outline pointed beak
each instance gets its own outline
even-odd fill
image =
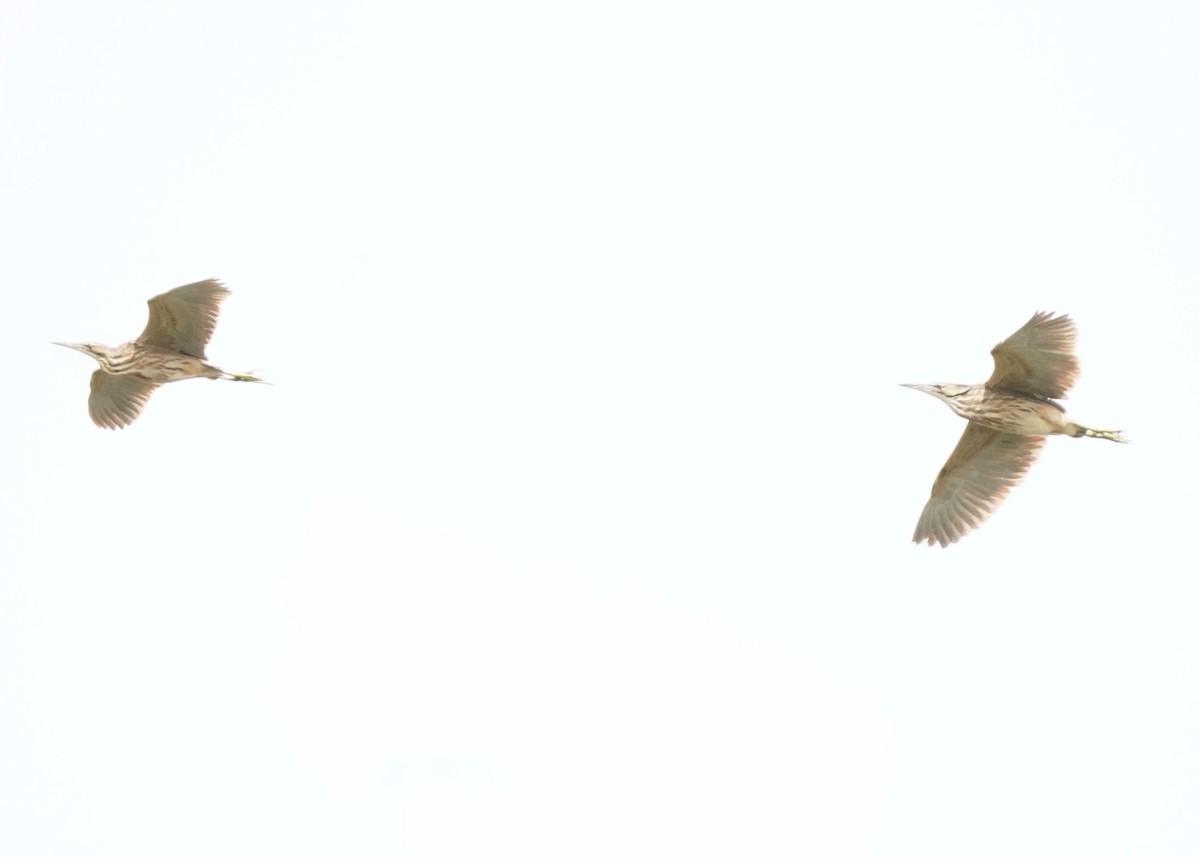
[[[924,392],[928,394],[935,395],[932,385],[918,384],[901,384],[900,386]]]
[[[53,342],[50,344],[53,344],[65,347],[82,352],[84,351],[81,345],[74,343]]]

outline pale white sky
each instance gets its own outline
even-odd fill
[[[1200,13],[1193,4],[628,2],[12,3],[0,7],[0,213],[8,297],[0,338],[9,387],[0,548],[0,852],[25,855],[979,855],[1196,855],[1200,845],[1200,559],[1197,555],[1197,383]],[[931,483],[964,426],[945,407],[899,383],[982,380],[992,371],[988,350],[1040,309],[1071,313],[1079,325],[1082,376],[1066,405],[1080,423],[1128,430],[1132,446],[1054,437],[1027,479],[983,528],[946,551],[909,543]],[[121,342],[142,330],[149,296],[212,275],[233,289],[208,354],[217,365],[263,372],[274,387],[193,381],[161,389],[131,429],[103,432],[86,417],[89,361],[51,340]]]

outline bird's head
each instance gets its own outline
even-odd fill
[[[105,357],[109,356],[110,350],[106,345],[98,343],[74,343],[52,342],[54,344],[73,349],[90,356],[95,359],[103,365]]]
[[[939,383],[937,384],[902,384],[901,386],[921,391],[936,397],[948,403],[970,390],[970,385],[964,385],[948,383]]]

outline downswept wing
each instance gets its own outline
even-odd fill
[[[995,369],[985,386],[1044,399],[1063,398],[1079,374],[1078,361],[1074,354],[1076,332],[1074,324],[1068,316],[1053,317],[1050,313],[1038,312],[1023,327],[992,349]]]
[[[990,517],[1012,487],[1018,483],[1036,459],[1044,442],[1043,436],[1023,436],[996,431],[974,423],[969,423],[958,444],[936,479],[930,497],[921,515],[913,537],[914,542],[938,543],[943,547],[956,541]]]
[[[149,300],[149,322],[137,341],[147,345],[183,353],[201,359],[206,359],[205,348],[212,334],[218,317],[220,304],[230,292],[214,278],[174,288]]]
[[[151,394],[159,385],[134,374],[113,375],[97,369],[91,376],[91,391],[88,402],[90,415],[96,425],[111,429],[123,428],[134,421],[147,403]]]

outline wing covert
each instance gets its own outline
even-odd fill
[[[101,370],[96,370],[91,377],[91,391],[88,402],[90,415],[97,426],[113,429],[123,428],[133,422],[141,412],[152,393],[159,385],[136,375],[113,375]]]
[[[956,541],[986,520],[1000,504],[1010,489],[1018,483],[1035,460],[1044,443],[1043,436],[1025,436],[996,431],[970,422],[957,445],[936,479],[929,500],[923,510],[913,536],[913,542],[937,543],[944,547]]]
[[[985,385],[989,387],[1046,399],[1063,397],[1076,380],[1079,370],[1077,359],[1074,354],[1076,332],[1074,324],[1069,317],[1064,315],[1055,317],[1045,312],[1038,312],[1020,329],[992,349],[995,370]]]
[[[143,344],[180,352],[205,360],[205,348],[214,330],[221,302],[230,293],[217,279],[208,279],[172,289],[149,300],[149,319],[146,327],[137,340]]]

